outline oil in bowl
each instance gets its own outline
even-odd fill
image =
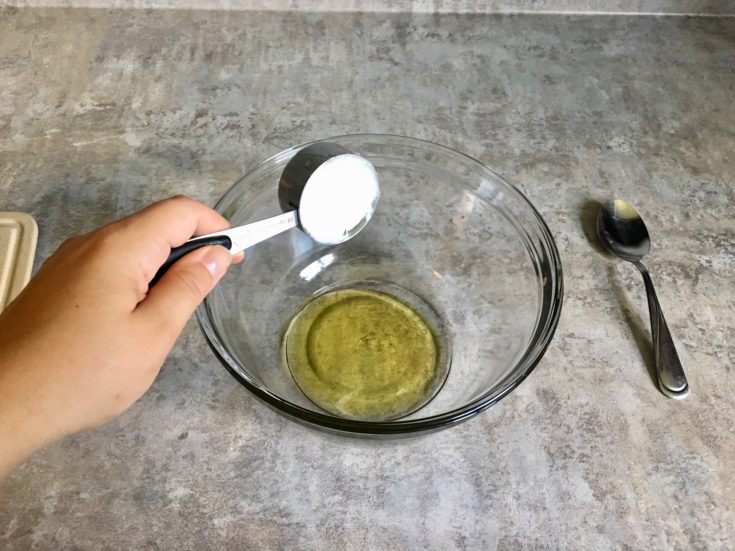
[[[328,290],[318,295],[301,307],[291,319],[284,333],[282,350],[285,363],[298,387],[315,404],[330,413],[349,419],[368,421],[383,421],[397,419],[416,411],[430,401],[440,389],[446,378],[450,367],[450,349],[444,323],[435,311],[415,294],[397,286],[372,282]]]

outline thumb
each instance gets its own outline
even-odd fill
[[[186,255],[173,264],[161,279],[150,289],[146,298],[138,307],[144,315],[150,317],[159,330],[171,331],[170,337],[176,338],[196,308],[222,277],[232,262],[232,258],[228,250],[220,246],[208,246],[196,250]]]

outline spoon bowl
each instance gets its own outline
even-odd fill
[[[299,216],[299,228],[317,242],[323,244],[339,244],[357,235],[369,222],[380,198],[380,190],[376,171],[372,164],[362,156],[351,153],[347,148],[333,142],[317,142],[300,149],[284,168],[278,187],[279,204],[283,212],[297,211]]]
[[[630,262],[639,262],[650,250],[650,237],[644,222],[636,210],[629,204],[622,200],[618,199],[609,202],[602,207],[598,216],[597,225],[598,234],[602,243],[609,252]]]

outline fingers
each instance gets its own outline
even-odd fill
[[[245,251],[241,251],[231,256],[233,257],[232,258],[232,264],[239,264],[244,260],[246,256]]]
[[[149,291],[148,296],[136,307],[136,315],[148,319],[155,331],[164,332],[164,335],[174,341],[196,308],[222,277],[231,263],[232,257],[226,248],[219,246],[209,246],[193,251],[177,261]]]
[[[106,228],[110,232],[115,234],[118,242],[122,242],[120,253],[136,259],[136,263],[141,269],[141,277],[146,278],[146,285],[169,255],[171,248],[179,246],[192,237],[222,230],[229,227],[228,221],[212,209],[188,197],[178,196],[157,202],[130,216],[122,219]]]
[[[201,235],[225,229],[229,227],[228,221],[212,209],[186,196],[176,196],[153,204],[138,212],[117,222],[126,230],[128,239],[146,241],[153,238],[164,246],[167,254],[169,249],[180,245],[193,236]]]

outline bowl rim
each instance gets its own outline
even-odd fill
[[[552,301],[543,302],[536,327],[529,345],[498,385],[460,408],[423,418],[376,422],[351,420],[307,409],[282,398],[243,376],[237,369],[237,364],[223,346],[213,323],[208,298],[196,309],[196,317],[206,341],[218,359],[234,378],[265,403],[296,421],[310,426],[343,434],[385,436],[405,435],[448,428],[473,417],[492,406],[521,384],[536,367],[548,348],[559,323],[563,300],[563,273],[560,255],[555,241],[545,221],[536,208],[522,192],[499,173],[473,157],[450,147],[423,139],[393,134],[373,133],[357,133],[340,135],[306,142],[279,152],[258,163],[232,184],[214,205],[215,211],[222,208],[228,195],[243,181],[262,167],[313,143],[349,139],[374,139],[378,138],[412,142],[454,156],[460,156],[488,172],[517,194],[518,198],[526,204],[534,216],[548,252],[548,268],[554,274]]]

